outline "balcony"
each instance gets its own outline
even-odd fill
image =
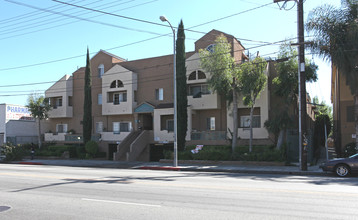
[[[45,142],[54,142],[73,143],[81,143],[83,142],[83,138],[82,134],[78,134],[62,133],[46,133],[45,132],[44,137]],[[101,140],[101,136],[100,134],[96,134],[91,136],[91,140],[95,141],[97,142]]]
[[[66,75],[63,77],[49,88],[45,92],[45,97],[50,99],[50,103],[53,107],[49,112],[49,118],[69,118],[73,117],[72,97],[73,95],[73,80],[72,76]]]
[[[65,118],[72,117],[73,115],[73,107],[71,106],[54,106],[49,112],[49,118]]]
[[[221,107],[221,102],[219,97],[216,93],[214,94],[202,94],[199,96],[188,96],[188,105],[192,106],[192,109],[195,110],[214,109],[220,109]]]

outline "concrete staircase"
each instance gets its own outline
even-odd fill
[[[129,134],[119,145],[117,148],[117,152],[114,153],[114,155],[113,160],[118,161],[136,161],[137,159],[147,146],[151,139],[153,139],[153,132],[151,131],[144,130],[142,131],[134,131]]]

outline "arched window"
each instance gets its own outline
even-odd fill
[[[189,75],[188,80],[196,80],[196,71],[194,71]]]
[[[114,81],[110,84],[110,88],[117,88],[124,87],[123,82],[120,80],[116,80]]]
[[[210,44],[212,45],[207,46],[206,50],[210,52],[211,53],[213,53],[215,49],[215,44]]]
[[[116,88],[116,81],[113,81],[110,86],[110,88]]]
[[[102,64],[101,63],[98,67],[98,77],[101,78],[103,76],[104,72],[104,65]]]
[[[206,77],[205,73],[199,70],[198,71],[198,79],[206,79]]]
[[[124,87],[123,82],[121,80],[117,80],[117,87],[119,88],[120,87]]]
[[[199,70],[195,71],[194,71],[189,75],[188,80],[195,80],[202,79],[206,79],[206,77],[205,73]]]

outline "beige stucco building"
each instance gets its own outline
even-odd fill
[[[355,132],[354,101],[354,98],[347,83],[346,77],[340,72],[336,66],[332,65],[332,73],[331,96],[331,101],[333,105],[333,136],[337,152],[338,153],[342,152],[344,146],[350,143],[355,142],[356,137]]]
[[[127,61],[117,56],[102,50],[91,58],[92,82],[92,91],[93,139],[99,142],[101,152],[106,152],[109,158],[124,160],[148,160],[148,156],[144,156],[153,148],[172,144],[174,139],[173,126],[173,56],[169,55],[131,61]],[[210,73],[204,71],[200,66],[199,49],[204,49],[213,45],[217,36],[224,34],[232,46],[232,55],[238,62],[246,58],[243,45],[234,37],[216,30],[212,30],[195,42],[195,51],[187,52],[186,56],[188,103],[188,129],[186,139],[188,145],[195,144],[228,144],[228,129],[233,130],[233,124],[232,107],[218,94],[212,91],[208,87],[207,81],[210,77]],[[80,68],[70,75],[66,75],[48,89],[45,94],[50,100],[53,107],[48,122],[49,130],[45,132],[45,141],[75,143],[82,140],[82,127],[84,92],[84,68]],[[268,86],[266,87],[256,105],[254,112],[254,140],[263,143],[272,143],[272,139],[263,124],[269,118],[271,93]],[[249,138],[249,120],[249,110],[240,102],[238,112],[239,123],[238,138],[244,140]],[[265,74],[270,75],[269,67]]]

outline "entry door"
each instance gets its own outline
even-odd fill
[[[142,117],[143,125],[143,129],[146,130],[153,130],[153,118],[151,114],[143,114]]]

